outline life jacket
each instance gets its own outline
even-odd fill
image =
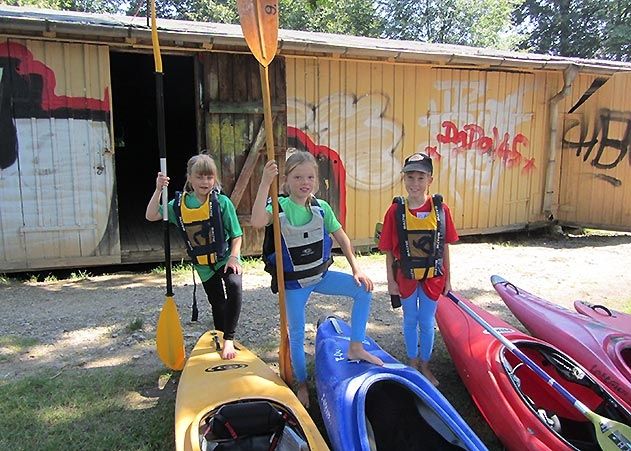
[[[185,201],[186,193],[176,192],[173,206],[175,212],[177,225],[185,242],[187,252],[193,263],[200,265],[211,265],[222,259],[228,250],[228,243],[226,242],[217,191],[213,190],[208,197],[208,201],[203,203],[199,208],[187,208]]]
[[[281,233],[285,289],[295,289],[305,287],[317,283],[333,261],[331,254],[332,240],[324,224],[324,211],[317,200],[312,197],[311,206],[312,218],[307,224],[297,227],[290,224],[279,202],[279,220]],[[263,244],[263,257],[265,264],[265,271],[272,275],[271,289],[274,294],[278,292],[273,228],[271,224],[266,226]],[[280,197],[287,197],[285,194]]]
[[[437,276],[443,275],[443,257],[445,241],[445,218],[441,195],[436,194],[431,197],[432,207],[427,217],[419,218],[410,213],[406,199],[400,196],[394,198],[393,203],[397,203],[396,221],[401,258],[397,265],[408,279],[423,280]]]

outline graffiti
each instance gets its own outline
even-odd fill
[[[337,152],[345,168],[346,180],[349,186],[357,190],[376,191],[391,186],[398,177],[401,169],[400,157],[394,155],[394,151],[399,147],[403,138],[403,126],[396,121],[387,117],[385,112],[389,109],[390,99],[386,94],[374,93],[357,96],[353,94],[337,93],[320,99],[316,105],[294,98],[288,99],[288,124],[306,134],[317,145],[322,145]]]
[[[613,169],[628,155],[631,142],[631,112],[614,111],[607,109],[600,109],[594,121],[594,127],[591,135],[588,139],[589,132],[586,123],[576,120],[566,120],[562,147],[575,150],[575,155],[582,158],[586,163],[589,159],[592,166],[599,169]],[[612,137],[614,128],[622,131],[621,136]],[[578,132],[578,140],[570,140],[570,134]],[[631,154],[628,162],[631,162]]]
[[[288,100],[287,126],[288,146],[312,153],[318,162],[320,179],[320,195],[330,203],[340,223],[345,227],[347,208],[346,185],[359,190],[378,191],[395,183],[402,167],[400,159],[394,156],[394,151],[399,145],[403,136],[402,125],[384,116],[389,103],[389,98],[381,94],[368,94],[358,97],[356,95],[337,93],[321,99],[316,105],[294,98]]]
[[[436,82],[433,87],[439,91],[439,96],[433,95],[430,101],[429,111],[418,119],[419,126],[427,128],[430,142],[417,142],[417,151],[425,152],[437,161],[442,163],[444,154],[449,151],[458,158],[450,159],[448,164],[438,164],[437,175],[450,179],[475,181],[477,192],[482,202],[487,202],[491,193],[499,184],[500,171],[496,169],[495,161],[499,159],[505,168],[522,168],[522,174],[528,174],[536,169],[535,158],[528,155],[530,151],[530,139],[518,129],[532,120],[532,113],[523,111],[523,101],[526,89],[522,88],[507,94],[501,99],[488,98],[487,85],[486,80],[454,82],[450,80]],[[456,206],[463,200],[465,184],[458,184],[450,188]],[[491,117],[494,123],[488,124]]]
[[[294,127],[287,126],[288,149],[293,148],[299,151],[308,151],[315,157],[318,164],[319,183],[320,191],[318,196],[326,200],[330,204],[343,227],[345,227],[346,211],[346,172],[344,166],[338,153],[326,146],[316,145],[307,134]]]
[[[452,150],[456,153],[473,149],[478,150],[480,154],[496,155],[507,163],[508,168],[520,164],[522,156],[518,148],[521,145],[527,147],[529,142],[527,137],[521,133],[517,133],[511,140],[510,133],[504,133],[501,137],[497,127],[493,127],[493,136],[487,136],[483,128],[476,124],[467,124],[463,126],[462,130],[459,130],[455,123],[451,121],[443,121],[442,126],[446,132],[437,134],[437,141],[442,144],[448,144],[452,143],[458,145]]]
[[[105,88],[103,100],[81,97],[61,96],[55,95],[56,81],[54,72],[48,67],[34,58],[32,53],[24,45],[8,42],[0,43],[0,169],[6,169],[17,161],[18,147],[16,120],[36,118],[85,119],[104,121],[109,120],[109,94]]]
[[[0,261],[19,261],[67,256],[84,256],[95,252],[104,233],[109,219],[114,177],[113,163],[105,151],[110,148],[110,98],[107,85],[99,80],[103,98],[63,95],[64,86],[57,86],[57,76],[51,68],[37,59],[29,48],[19,43],[6,41],[0,43],[0,215],[3,219],[3,242],[0,246]],[[84,53],[70,50],[63,55],[72,63],[85,64]],[[96,80],[85,79],[86,87]],[[51,45],[50,52],[57,51],[58,47]],[[95,47],[82,50],[97,52]]]

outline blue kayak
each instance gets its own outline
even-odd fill
[[[446,399],[427,379],[414,369],[403,364],[387,353],[368,337],[364,342],[365,348],[382,359],[386,365],[382,367],[364,362],[354,362],[346,359],[349,344],[350,328],[347,323],[336,317],[327,317],[318,327],[316,341],[315,376],[319,405],[333,450],[342,451],[407,450],[487,450],[485,446]]]

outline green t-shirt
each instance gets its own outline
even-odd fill
[[[228,243],[233,238],[239,237],[243,235],[241,227],[239,223],[235,207],[229,198],[223,194],[219,194],[218,199],[223,223],[225,239]],[[226,263],[229,257],[229,250],[225,257],[213,265],[194,265],[203,283],[212,277],[218,269],[222,268]],[[189,194],[185,196],[185,203],[186,207],[192,209],[198,208],[202,205],[194,194]],[[169,222],[177,225],[175,212],[173,207],[175,198],[168,203],[168,210]],[[160,213],[162,213],[162,207],[160,207]]]
[[[297,227],[307,224],[312,219],[312,211],[303,205],[297,204],[289,197],[279,197],[279,203],[284,213],[290,224]],[[341,225],[337,219],[330,205],[325,200],[317,199],[319,204],[324,212],[324,222],[327,232],[333,233],[340,229]],[[272,211],[272,207],[271,203],[267,205],[266,210],[271,213]]]

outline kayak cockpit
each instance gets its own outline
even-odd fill
[[[295,417],[288,409],[281,405],[267,400],[247,400],[225,404],[202,417],[199,426],[199,434],[200,450],[205,451],[299,451],[306,451],[310,449],[304,432]]]
[[[461,439],[455,434],[444,420],[436,414],[435,409],[429,406],[415,393],[399,383],[389,380],[377,382],[371,385],[366,394],[365,403],[366,426],[368,439],[371,451],[376,450],[456,450],[467,449]]]
[[[560,439],[573,449],[586,450],[600,450],[591,422],[539,376],[510,352],[507,348],[503,348],[500,354],[501,362],[515,390],[537,418]],[[529,341],[517,341],[513,343],[548,374],[590,409],[600,415],[627,425],[631,425],[631,414],[626,410],[608,393],[602,388],[601,384],[591,377],[575,362],[565,354],[550,346],[539,342]]]

